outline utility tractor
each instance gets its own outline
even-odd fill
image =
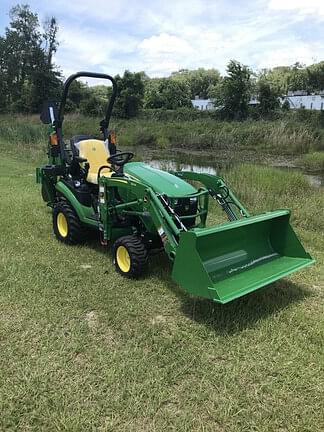
[[[43,199],[52,210],[53,230],[56,237],[61,242],[72,245],[83,242],[89,230],[96,231],[103,245],[112,246],[114,264],[118,273],[129,278],[137,278],[143,274],[152,251],[163,250],[172,262],[172,279],[190,294],[207,298],[219,303],[225,303],[258,289],[313,263],[312,257],[306,252],[289,223],[290,210],[279,210],[251,216],[221,177],[189,171],[166,172],[141,162],[131,162],[135,154],[117,149],[115,136],[109,129],[109,123],[118,88],[113,77],[99,73],[79,72],[69,77],[65,83],[60,104],[46,103],[41,116],[42,122],[49,125],[48,164],[37,169],[37,180],[41,185]],[[106,79],[112,83],[112,92],[104,118],[100,123],[101,139],[88,135],[75,135],[68,141],[64,139],[62,130],[66,100],[71,83],[79,77]],[[215,200],[227,216],[228,222],[206,227],[209,200]]]

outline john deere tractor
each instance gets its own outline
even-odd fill
[[[109,123],[117,91],[116,82],[111,76],[97,73],[79,72],[69,77],[65,83],[59,108],[53,103],[46,103],[41,116],[42,121],[49,125],[48,164],[37,169],[37,180],[41,185],[43,198],[52,209],[53,231],[59,241],[72,245],[82,242],[89,231],[96,231],[103,245],[112,246],[114,265],[121,275],[132,278],[142,275],[152,251],[163,250],[172,262],[172,279],[189,293],[221,303],[225,303],[258,289],[313,263],[313,259],[304,249],[289,223],[290,210],[279,210],[251,216],[221,177],[189,171],[167,172],[156,169],[142,162],[131,162],[134,153],[117,150],[114,134],[109,131]],[[64,139],[62,130],[66,100],[71,83],[79,77],[89,77],[109,80],[112,85],[112,94],[104,117],[100,124],[100,139],[90,135],[75,135],[68,141]],[[227,216],[228,222],[206,227],[209,200],[215,200]]]

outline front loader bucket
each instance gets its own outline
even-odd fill
[[[273,212],[238,220],[209,228],[195,229],[181,233],[172,272],[172,278],[189,293],[199,296],[209,298],[220,303],[226,303],[271,283],[314,262],[311,256],[306,252],[289,223],[290,213],[287,209]]]

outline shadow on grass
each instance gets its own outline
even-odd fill
[[[301,302],[312,294],[302,287],[288,280],[282,280],[224,305],[218,304],[206,299],[194,298],[187,296],[182,296],[181,301],[181,308],[184,314],[192,320],[205,325],[221,334],[234,334],[255,326],[262,320],[287,308],[293,304]]]
[[[311,294],[301,286],[287,280],[282,280],[224,305],[215,303],[211,300],[191,297],[182,295],[181,300],[181,308],[184,314],[192,320],[205,325],[220,334],[234,334],[253,327],[266,318],[288,307],[293,304],[301,302]]]
[[[216,303],[211,300],[190,296],[171,280],[171,266],[166,257],[161,258],[153,264],[151,270],[151,275],[165,279],[165,283],[170,290],[175,293],[180,300],[181,304],[181,310],[188,318],[198,323],[203,324],[221,334],[234,334],[255,326],[262,320],[287,308],[293,304],[301,302],[312,294],[310,292],[299,285],[286,279],[283,279],[224,305]]]
[[[173,292],[180,300],[180,308],[183,314],[192,320],[198,323],[203,324],[220,334],[234,334],[255,326],[262,320],[288,307],[293,304],[301,302],[312,294],[301,286],[286,279],[281,280],[224,305],[215,303],[211,300],[196,297],[192,297],[171,280],[172,265],[164,252],[151,257],[147,274],[143,278],[157,278],[164,281],[167,289]],[[92,248],[98,252],[107,255],[107,259],[112,259],[112,248],[101,246],[98,237],[95,235],[85,243],[87,246]]]

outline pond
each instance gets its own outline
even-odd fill
[[[295,165],[292,158],[280,156],[266,156],[251,154],[243,154],[241,159],[235,158],[232,153],[227,159],[226,155],[216,156],[212,154],[203,155],[196,153],[192,153],[174,152],[174,155],[169,152],[158,152],[150,150],[145,151],[141,150],[136,152],[143,161],[158,169],[169,170],[186,170],[217,175],[223,170],[231,167],[240,162],[252,163],[261,166],[263,165],[272,166],[281,170],[294,170],[302,173],[312,186],[319,188],[324,187],[324,172],[311,173],[303,170]]]

